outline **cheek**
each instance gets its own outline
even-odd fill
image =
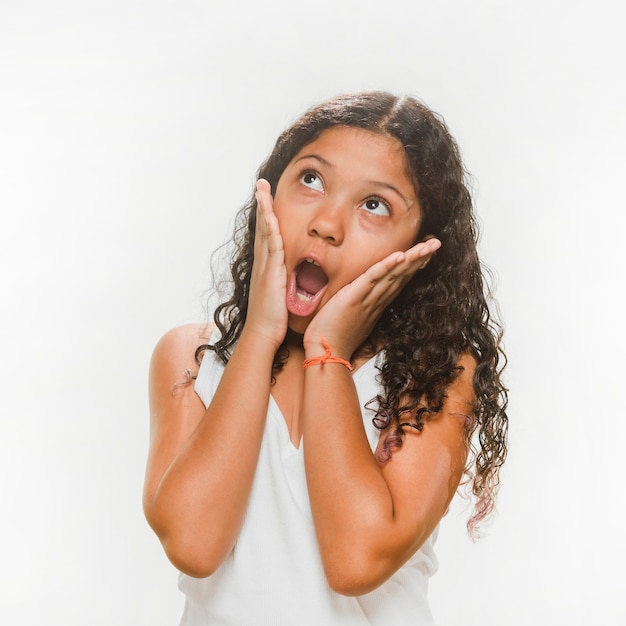
[[[272,204],[273,211],[278,221],[281,230],[289,227],[290,223],[297,220],[297,213],[294,209],[294,201],[286,191],[279,186],[274,194]]]
[[[391,250],[388,252],[379,248],[374,252],[369,254],[362,252],[354,254],[351,262],[343,264],[342,280],[343,284],[348,284],[367,271],[371,267],[378,262],[382,260],[392,252]]]
[[[378,248],[382,258],[393,252],[401,250],[402,251],[406,251],[412,247],[417,243],[418,233],[418,228],[413,224],[405,226],[396,236],[390,239],[388,244],[384,248],[380,246]],[[383,250],[387,250],[387,254],[383,254]]]
[[[272,208],[282,234],[283,230],[287,228],[289,220],[286,219],[286,205],[282,196],[277,193],[273,200]]]
[[[407,250],[415,245],[419,241],[420,229],[421,221],[418,220],[406,228],[406,236],[403,237],[403,250]]]

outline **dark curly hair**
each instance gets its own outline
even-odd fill
[[[384,393],[371,400],[376,407],[375,426],[386,433],[381,460],[388,460],[394,449],[401,448],[405,427],[421,430],[430,417],[442,409],[447,387],[460,373],[459,358],[468,352],[476,361],[473,383],[475,394],[474,413],[466,423],[468,449],[472,449],[465,472],[477,502],[467,526],[473,536],[479,521],[492,512],[499,483],[499,472],[507,453],[507,392],[501,381],[501,373],[506,361],[501,348],[502,329],[491,313],[487,302],[490,296],[476,250],[477,232],[467,174],[456,143],[442,118],[416,99],[376,91],[342,95],[312,108],[280,135],[271,154],[258,171],[258,178],[267,179],[274,191],[284,170],[297,153],[325,130],[337,126],[365,129],[399,140],[404,148],[409,174],[414,184],[422,212],[422,221],[417,240],[432,234],[442,241],[442,246],[425,268],[415,274],[392,304],[383,313],[358,355],[373,354],[384,347],[384,356],[380,369]],[[253,195],[236,217],[229,295],[214,311],[214,320],[221,335],[215,343],[198,348],[196,359],[207,348],[213,351],[226,363],[230,357],[230,350],[239,338],[246,319],[253,255],[256,214],[256,201]],[[274,372],[279,371],[288,356],[284,345],[275,356]]]

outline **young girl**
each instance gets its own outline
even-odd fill
[[[365,625],[433,624],[426,597],[428,579],[438,567],[433,548],[437,527],[465,473],[476,499],[470,529],[492,511],[499,473],[506,454],[506,393],[500,380],[500,333],[488,310],[479,259],[472,206],[458,149],[441,119],[416,100],[375,92],[337,97],[312,109],[279,137],[272,153],[259,171],[256,193],[238,215],[230,296],[215,310],[213,326],[191,325],[171,330],[156,346],[151,365],[151,445],[145,485],[144,511],[172,563],[181,571],[180,586],[187,598],[182,624]],[[177,385],[186,371],[196,385]]]

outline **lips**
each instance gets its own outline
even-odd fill
[[[290,278],[287,294],[286,304],[289,311],[296,315],[305,317],[314,313],[319,303],[328,283],[328,278],[320,265],[312,259],[304,259],[294,270]]]

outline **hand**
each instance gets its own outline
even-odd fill
[[[287,329],[287,314],[286,303],[287,274],[285,266],[283,243],[277,219],[274,213],[270,185],[266,180],[260,179],[257,183],[257,209],[253,265],[252,269],[248,310],[245,326],[246,330],[253,331],[270,340],[278,348],[284,339]]]
[[[387,306],[394,300],[404,286],[416,272],[426,266],[431,257],[441,247],[441,242],[434,237],[414,246],[405,252],[395,252],[375,264],[335,294],[316,315],[309,325],[304,336],[304,345],[307,357],[323,353],[321,337],[325,338],[331,347],[334,355],[348,360],[367,337]]]

